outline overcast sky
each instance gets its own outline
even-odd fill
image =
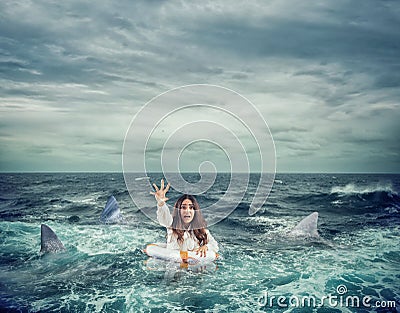
[[[0,1],[0,171],[122,171],[121,154],[125,134],[133,117],[146,102],[169,89],[190,84],[213,84],[232,89],[250,100],[264,116],[275,142],[277,172],[400,172],[400,1],[289,1],[285,0],[267,1],[194,1]],[[198,159],[204,161],[204,154]]]

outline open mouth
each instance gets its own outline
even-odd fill
[[[184,217],[185,219],[190,218],[192,217],[189,215],[185,215]]]

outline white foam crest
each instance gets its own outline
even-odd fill
[[[143,229],[139,230],[135,228],[127,227],[123,225],[110,225],[106,227],[93,226],[89,227],[75,228],[73,236],[70,240],[74,241],[78,250],[91,256],[103,254],[114,254],[125,253],[128,251],[143,247],[145,243],[154,240],[154,233],[149,231],[147,232]]]
[[[97,199],[97,198],[100,194],[98,196],[95,194],[91,194],[93,195],[88,195],[84,197],[65,197],[64,199],[74,204],[83,204],[94,205],[98,204]]]
[[[335,193],[344,195],[359,194],[366,194],[376,192],[389,192],[392,194],[396,194],[397,196],[397,192],[393,190],[393,187],[391,183],[377,183],[372,185],[362,186],[355,185],[354,183],[350,183],[344,186],[336,186],[332,187],[331,192],[331,193]]]

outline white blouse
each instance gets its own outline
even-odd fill
[[[157,219],[159,223],[167,228],[167,248],[171,249],[188,251],[196,249],[200,247],[198,240],[190,229],[184,232],[182,245],[178,244],[177,236],[173,232],[171,227],[173,218],[167,205],[164,203],[163,207],[157,206]],[[217,242],[210,233],[206,228],[206,230],[208,241],[206,245],[209,250],[216,252],[218,252],[219,248]]]

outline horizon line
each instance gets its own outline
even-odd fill
[[[96,174],[94,173],[115,174],[124,174],[123,171],[0,171],[0,174],[54,174],[83,173],[81,174],[88,173]],[[334,172],[329,171],[311,172],[289,171],[278,171],[274,174],[335,174],[392,174],[397,175],[395,174],[400,174],[400,172]],[[220,171],[216,173],[225,174],[233,173],[240,174],[260,174],[261,172],[238,172]],[[169,173],[181,173],[186,174],[201,173],[194,171],[181,171],[179,172],[166,172]],[[159,174],[164,172],[158,171],[149,171],[148,174]],[[132,173],[143,173],[141,172],[129,172]],[[274,173],[262,172],[268,174],[272,174]],[[202,172],[205,173],[215,173],[213,172]]]

